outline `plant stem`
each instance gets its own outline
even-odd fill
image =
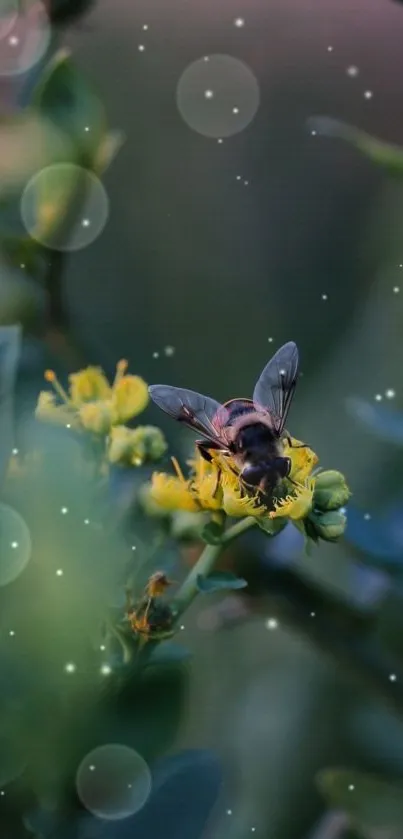
[[[176,614],[176,620],[190,606],[199,591],[197,584],[197,580],[199,576],[207,576],[212,570],[224,548],[234,540],[256,524],[256,519],[252,517],[247,517],[231,527],[224,533],[219,543],[215,545],[206,545],[199,559],[184,582],[175,599],[174,606]]]

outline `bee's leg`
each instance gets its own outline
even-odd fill
[[[209,450],[214,449],[219,450],[222,448],[218,442],[215,441],[197,440],[196,439],[195,444],[200,454],[206,461],[210,463],[212,462],[212,458]]]
[[[304,444],[294,445],[293,446],[292,439],[289,434],[287,434],[285,439],[286,439],[288,444],[290,448],[310,448],[308,444]]]

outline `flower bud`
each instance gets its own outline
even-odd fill
[[[147,462],[152,462],[160,459],[167,449],[167,445],[164,437],[160,429],[152,426],[141,426],[135,429],[131,429],[124,426],[117,426],[111,429],[110,441],[108,455],[110,462],[137,466]]]
[[[203,528],[208,520],[208,516],[199,512],[179,511],[172,514],[170,531],[173,538],[181,542],[191,542],[200,541]]]
[[[333,511],[338,509],[346,504],[351,494],[344,477],[340,472],[333,470],[329,470],[317,474],[313,502],[314,506],[324,511]]]
[[[322,513],[311,513],[309,516],[309,522],[313,527],[318,537],[324,540],[332,542],[338,540],[344,533],[347,520],[345,515],[338,510],[332,510]]]
[[[71,400],[77,407],[83,403],[92,402],[99,400],[107,400],[111,395],[111,389],[107,379],[101,368],[90,366],[69,376]]]

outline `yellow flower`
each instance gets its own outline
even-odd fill
[[[223,508],[227,515],[231,517],[235,517],[254,516],[259,517],[267,514],[267,509],[264,505],[260,503],[257,496],[250,496],[246,495],[241,485],[238,475],[228,468],[222,471],[221,483],[223,492]]]
[[[74,425],[74,418],[68,409],[65,404],[58,404],[56,400],[56,395],[50,392],[42,391],[39,395],[35,412],[35,416],[42,421],[65,425]]]
[[[82,426],[85,430],[97,434],[107,434],[111,427],[113,411],[110,401],[94,401],[84,403],[79,407],[78,414],[79,419]]]
[[[220,471],[218,463],[214,459],[211,463],[207,462],[200,454],[189,464],[193,467],[194,476],[191,483],[193,491],[198,501],[201,508],[207,510],[217,510],[222,509],[223,492],[220,482]]]
[[[162,457],[166,450],[167,446],[165,439],[160,429],[150,426],[140,426],[134,429],[127,428],[126,426],[117,426],[112,428],[109,439],[108,458],[111,463],[118,463],[139,466],[148,461],[155,461]]]
[[[274,510],[270,511],[269,518],[286,517],[296,521],[305,518],[311,510],[315,483],[315,478],[308,478],[303,483],[299,483],[295,488],[295,492],[285,497],[274,501]]]
[[[291,469],[289,477],[297,483],[303,483],[305,479],[309,476],[318,462],[318,456],[308,447],[304,445],[301,441],[291,438],[292,445],[290,445],[286,439],[283,443],[283,456],[291,458]]]
[[[69,376],[69,389],[67,393],[59,382],[53,370],[45,370],[45,378],[52,386],[55,393],[40,393],[36,414],[39,418],[57,422],[61,421],[70,422],[75,418],[79,427],[96,434],[107,435],[112,427],[125,422],[141,412],[146,407],[149,398],[147,385],[142,378],[126,374],[128,364],[126,360],[118,361],[114,383],[110,385],[102,369],[98,367],[90,366]],[[59,396],[59,403],[55,400]]]
[[[149,400],[148,387],[144,380],[140,376],[125,375],[116,382],[113,387],[113,391],[112,400],[114,412],[114,424],[124,423],[140,413],[146,408]]]
[[[151,486],[148,497],[162,508],[170,512],[178,510],[199,511],[200,507],[191,488],[191,481],[185,479],[176,460],[173,459],[174,466],[177,474],[174,476],[163,473],[154,473],[152,477]]]
[[[79,406],[83,403],[111,399],[111,388],[103,371],[100,367],[89,366],[87,368],[70,375],[69,380],[70,388],[69,386],[70,399],[73,405]]]

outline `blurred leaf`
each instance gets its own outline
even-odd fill
[[[272,519],[266,516],[262,518],[256,517],[256,522],[261,530],[262,530],[269,535],[273,536],[280,532],[287,524],[287,519],[280,517]]]
[[[317,116],[319,117],[313,117],[308,120],[308,126],[322,136],[332,137],[342,139],[346,141],[361,152],[373,162],[381,166],[391,175],[403,175],[403,148],[396,145],[384,142],[356,128],[334,118]]]
[[[187,649],[179,644],[168,641],[157,644],[149,660],[150,665],[155,664],[185,661],[191,657],[191,652]]]
[[[0,326],[0,485],[2,489],[13,446],[14,402],[14,391],[18,360],[21,342],[21,330],[19,326]]]
[[[213,752],[205,750],[190,750],[175,754],[157,764],[153,773],[153,785],[150,797],[141,811],[132,817],[115,823],[113,829],[114,839],[158,839],[162,836],[166,839],[202,839],[213,808],[218,799],[222,782],[222,773],[218,758]],[[110,826],[94,819],[84,825],[79,839],[86,839],[91,836],[101,839],[110,839]]]
[[[4,256],[8,263],[16,267],[23,267],[30,276],[37,276],[43,265],[43,261],[44,257],[43,250],[36,241],[29,237],[9,236],[5,236],[1,241],[1,249]]]
[[[94,171],[100,174],[107,170],[119,152],[125,141],[125,135],[122,131],[114,130],[108,133],[101,142],[96,153],[93,165]]]
[[[241,589],[247,586],[247,583],[244,579],[240,578],[229,572],[216,572],[216,573],[207,577],[200,575],[197,578],[197,586],[200,592],[205,593],[210,593],[215,591],[228,590],[234,590]]]
[[[58,243],[63,244],[76,214],[76,210],[79,206],[86,187],[86,179],[82,169],[74,165],[64,164],[43,168],[40,177],[35,184],[36,190],[30,197],[34,205],[30,211],[30,215],[35,223],[30,232],[34,241],[50,244],[57,248]]]
[[[44,167],[65,160],[74,160],[74,150],[70,138],[48,119],[44,116],[28,109],[21,114],[0,117],[0,201],[8,200],[15,195],[19,196],[29,179]]]
[[[60,50],[52,59],[44,71],[40,81],[34,91],[32,102],[39,110],[70,138],[76,151],[75,162],[84,167],[92,169],[101,145],[105,140],[107,129],[105,110],[101,100],[89,85],[85,76],[80,73],[70,58],[68,51]]]
[[[403,835],[403,785],[392,783],[377,777],[363,774],[352,770],[336,769],[327,769],[318,775],[318,785],[330,806],[344,811],[350,819],[353,827],[360,831],[364,839],[400,839]]]
[[[349,413],[363,424],[374,434],[380,439],[401,446],[403,445],[403,417],[400,413],[381,406],[372,404],[365,400],[358,398],[349,398],[346,403]]]
[[[91,11],[95,4],[96,0],[48,0],[47,6],[50,22],[57,25],[60,24],[64,25],[69,24]]]

